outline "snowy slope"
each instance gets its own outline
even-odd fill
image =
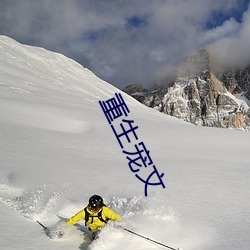
[[[7,37],[0,36],[0,196],[1,225],[0,249],[89,249],[93,250],[116,249],[124,250],[139,249],[162,249],[162,247],[108,225],[103,231],[98,239],[92,245],[79,227],[73,227],[62,240],[52,240],[44,234],[41,227],[36,223],[37,219],[52,227],[59,219],[57,215],[68,218],[85,206],[90,195],[96,193],[102,195],[107,205],[123,216],[122,226],[172,247],[181,247],[186,250],[238,249],[245,250],[250,249],[249,228],[250,203],[249,132],[206,128],[193,126],[159,113],[140,104],[124,93],[121,93],[130,111],[128,118],[134,121],[138,127],[137,134],[140,140],[134,141],[130,145],[143,141],[150,153],[151,157],[159,172],[165,174],[163,178],[165,189],[160,186],[152,186],[148,188],[148,198],[144,194],[144,184],[137,179],[128,166],[128,162],[119,145],[104,115],[98,102],[108,100],[120,91],[97,77],[91,72],[75,62],[61,55],[39,48],[22,45]],[[150,174],[149,168],[141,169],[139,173]]]

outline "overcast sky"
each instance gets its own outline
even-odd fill
[[[50,50],[60,52],[77,61],[92,71],[101,78],[120,88],[132,83],[141,83],[147,86],[166,77],[167,72],[185,58],[201,48],[210,46],[222,62],[250,63],[250,13],[249,0],[0,0],[0,34],[8,36],[26,44],[40,46]]]

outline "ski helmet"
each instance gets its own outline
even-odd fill
[[[94,195],[90,197],[89,201],[89,205],[91,209],[95,210],[99,210],[104,205],[102,197],[98,195]]]

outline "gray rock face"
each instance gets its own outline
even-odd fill
[[[140,89],[141,90],[130,94],[145,105],[156,109],[164,113],[181,119],[194,124],[213,127],[217,127],[243,129],[249,129],[250,125],[250,111],[249,107],[245,101],[237,98],[233,94],[239,93],[246,98],[250,96],[250,92],[249,88],[250,82],[250,67],[244,70],[226,72],[215,75],[210,66],[209,54],[207,50],[201,50],[196,54],[188,58],[177,70],[177,76],[173,84],[169,87],[166,86],[156,87],[148,91]]]
[[[217,75],[218,79],[224,83],[229,92],[235,94],[240,93],[249,100],[250,100],[250,66],[249,66],[244,69],[228,70],[228,71]]]

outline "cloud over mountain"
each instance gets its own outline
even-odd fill
[[[166,73],[181,60],[199,49],[211,45],[224,61],[231,61],[230,56],[240,58],[245,63],[249,59],[244,57],[249,49],[248,41],[250,36],[249,25],[250,20],[249,16],[248,1],[226,0],[197,1],[193,0],[183,1],[160,0],[152,1],[147,0],[141,1],[115,1],[89,0],[81,1],[75,0],[71,1],[63,0],[33,1],[29,0],[17,1],[9,1],[5,0],[0,2],[0,33],[10,36],[22,42],[40,46],[63,53],[81,63],[102,78],[121,88],[130,83],[138,82],[148,85],[165,77]]]

